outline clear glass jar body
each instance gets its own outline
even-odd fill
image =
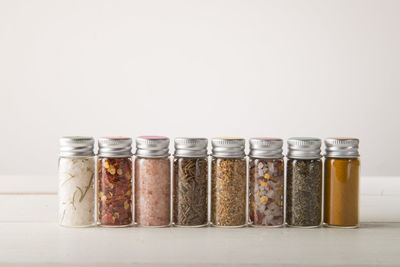
[[[284,162],[283,158],[273,159],[249,158],[249,223],[253,226],[274,226],[276,227],[284,225]]]
[[[92,226],[96,224],[95,215],[95,190],[94,186],[95,180],[95,159],[94,155],[89,157],[59,157],[58,174],[59,179],[58,192],[58,199],[59,203],[58,220],[59,224],[63,226],[76,227],[83,227]]]
[[[288,159],[287,164],[287,186],[286,209],[286,221],[288,226],[307,227],[317,227],[321,225],[322,221],[322,159]]]
[[[179,226],[198,227],[207,225],[208,221],[208,162],[207,157],[198,158],[180,157],[175,157],[173,165],[173,221],[174,225]]]
[[[338,227],[359,227],[359,196],[360,160],[357,158],[326,158],[325,163],[325,182],[324,186],[325,190],[324,199],[324,223],[329,226]]]
[[[135,220],[138,226],[151,226],[156,227],[169,226],[171,223],[170,205],[171,207],[171,185],[170,160],[168,157],[158,158],[154,158],[136,157],[135,162]]]
[[[132,225],[133,221],[132,212],[132,158],[130,157],[113,158],[105,157],[98,157],[98,189],[97,196],[98,218],[98,224],[101,226],[120,227]]]
[[[245,158],[222,158],[212,157],[212,175],[211,180],[212,184],[211,199],[211,221],[212,225],[217,226],[240,227],[246,225],[246,167],[247,163]]]

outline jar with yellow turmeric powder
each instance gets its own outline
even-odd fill
[[[355,138],[329,138],[325,140],[326,149],[325,172],[324,217],[324,222],[325,226],[355,228],[359,226],[359,194],[360,164],[358,148],[359,146],[359,140]]]

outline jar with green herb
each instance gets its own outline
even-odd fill
[[[213,226],[241,227],[246,225],[246,166],[247,164],[244,150],[245,146],[245,140],[241,138],[214,138],[212,141],[212,173],[211,182],[212,186],[211,195],[211,222]]]
[[[207,150],[208,140],[205,138],[175,138],[175,151],[173,165],[173,222],[175,226],[199,227],[207,225],[208,221],[208,169]]]
[[[249,223],[253,226],[265,226],[278,227],[284,225],[284,208],[283,204],[284,198],[284,161],[282,152],[283,140],[278,138],[251,138],[249,142],[250,143],[249,172]]]
[[[321,144],[321,140],[317,138],[305,137],[297,137],[288,139],[287,183],[286,216],[286,221],[288,226],[303,227],[317,227],[321,225],[322,219],[322,175]]]

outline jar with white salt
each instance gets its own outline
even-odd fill
[[[169,138],[160,136],[141,136],[136,139],[136,146],[137,146],[135,162],[135,221],[138,226],[151,226],[156,227],[169,226],[171,223],[171,187],[171,162],[169,156]]]
[[[86,227],[95,225],[95,192],[94,188],[95,176],[95,168],[94,141],[93,137],[75,136],[68,136],[60,138],[60,153],[58,169],[58,177],[59,181],[58,192],[59,209],[58,214],[58,221],[60,225],[72,227]]]

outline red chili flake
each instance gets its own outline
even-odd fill
[[[98,158],[98,218],[100,225],[110,226],[127,225],[132,224],[133,220],[132,215],[132,162],[131,158]]]

